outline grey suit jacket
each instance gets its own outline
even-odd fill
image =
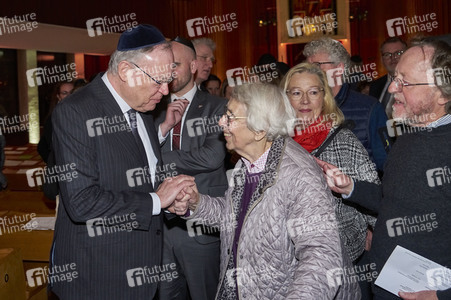
[[[185,174],[194,176],[199,192],[213,196],[223,196],[228,184],[225,173],[224,162],[226,151],[222,131],[219,125],[217,124],[222,115],[226,100],[198,90],[195,95],[186,115],[182,129],[182,135],[181,150],[171,151],[171,147],[170,134],[162,146],[161,150],[164,164],[174,163],[178,174]],[[152,112],[155,117],[155,123],[157,127],[165,120],[167,106],[170,102],[170,97],[166,95],[158,105],[156,110]]]
[[[70,181],[66,180],[60,181],[60,201],[51,256],[51,266],[61,266],[74,263],[79,276],[70,282],[64,281],[51,283],[49,288],[62,299],[151,299],[156,292],[158,282],[152,282],[143,274],[146,267],[150,269],[161,264],[162,244],[162,215],[152,216],[153,201],[149,193],[154,191],[153,185],[138,173],[131,174],[130,170],[142,168],[147,164],[138,150],[136,141],[120,108],[103,82],[100,75],[93,82],[57,105],[52,117],[54,131],[53,140],[57,166],[72,164],[77,176]],[[156,157],[161,162],[160,150],[152,115],[141,113]]]
[[[214,96],[202,91],[197,90],[195,95],[186,114],[182,128],[182,138],[180,150],[171,151],[171,137],[169,134],[161,149],[163,161],[165,165],[175,163],[176,170],[178,174],[187,174],[195,177],[196,184],[200,193],[215,196],[223,196],[228,187],[228,185],[224,163],[226,152],[222,128],[217,124],[222,115],[226,103],[226,99]],[[165,119],[167,106],[170,102],[170,96],[165,96],[158,105],[156,110],[152,112],[155,117],[155,121],[157,128]],[[204,234],[193,237],[198,243],[203,244],[215,242],[219,242],[218,234]],[[167,226],[185,226],[180,224],[183,220],[170,214],[165,214]]]

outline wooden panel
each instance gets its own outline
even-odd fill
[[[10,248],[4,249],[0,246],[0,299],[17,300],[25,300],[25,278],[20,250]]]
[[[6,220],[6,225],[0,225],[2,233],[0,236],[0,248],[11,248],[20,249],[24,261],[32,261],[49,262],[50,252],[54,230],[21,230],[23,229],[22,225],[27,222],[23,222],[10,224]],[[29,212],[28,214],[18,211],[9,211],[1,216],[12,222],[11,220],[20,220],[20,219],[29,221],[32,217],[26,217],[31,215]],[[50,216],[54,216],[54,214],[34,214],[38,217],[43,216],[49,217]]]

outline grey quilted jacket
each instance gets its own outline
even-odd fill
[[[190,218],[210,226],[217,226],[221,232],[221,271],[217,299],[316,299],[360,299],[360,290],[357,284],[342,284],[329,275],[345,268],[351,267],[350,261],[340,242],[335,213],[335,202],[321,171],[310,154],[290,138],[278,138],[272,144],[266,165],[250,203],[239,238],[237,261],[235,266],[231,250],[238,216],[237,214],[244,188],[245,165],[238,161],[224,198],[201,195],[198,206]]]

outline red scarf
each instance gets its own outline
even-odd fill
[[[295,135],[293,138],[294,140],[310,153],[314,150],[318,148],[324,141],[329,133],[332,126],[332,122],[321,122],[322,118],[320,117],[313,123],[306,128],[300,131],[300,132],[295,130]]]

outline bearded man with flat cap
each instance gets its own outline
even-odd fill
[[[150,25],[140,25],[122,34],[119,40],[117,50],[112,54],[107,72],[98,76],[82,90],[68,97],[58,104],[52,116],[54,132],[53,140],[57,165],[69,165],[77,176],[71,181],[60,181],[60,202],[50,261],[49,289],[61,299],[152,299],[156,293],[158,282],[152,279],[159,271],[168,269],[161,265],[162,239],[162,209],[181,214],[186,213],[186,200],[180,190],[193,184],[194,177],[182,175],[169,179],[161,178],[162,160],[159,146],[167,132],[156,132],[152,116],[146,113],[155,109],[163,95],[168,94],[168,84],[172,78],[173,55],[169,44],[158,29]],[[186,108],[181,104],[172,106],[167,112],[164,127],[171,127],[181,119],[181,112]],[[62,275],[57,273],[77,272],[77,276],[70,281],[59,280]]]

